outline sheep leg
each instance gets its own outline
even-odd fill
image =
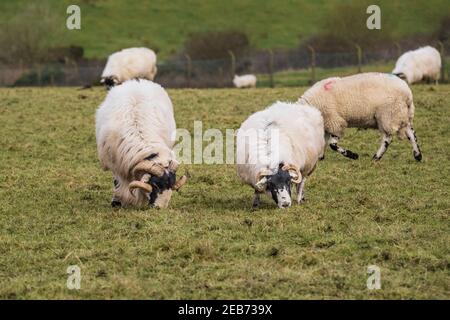
[[[392,136],[387,134],[384,134],[382,138],[381,145],[380,147],[372,159],[376,161],[380,160],[388,148],[392,141]]]
[[[354,160],[358,159],[359,155],[338,145],[339,139],[340,138],[334,135],[331,135],[330,139],[329,140],[329,144],[331,149],[338,152],[344,156]]]
[[[416,135],[414,129],[413,130],[412,126],[408,126],[406,132],[408,139],[412,145],[414,158],[418,161],[421,161],[422,159],[422,155],[418,144]]]
[[[254,195],[253,204],[253,208],[255,208],[259,207],[260,203],[260,193],[256,191],[255,191]]]
[[[304,185],[305,185],[306,178],[304,177],[302,177],[300,184],[297,184],[297,203],[300,204],[300,203],[305,201]]]

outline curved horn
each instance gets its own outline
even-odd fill
[[[263,170],[261,171],[257,174],[256,179],[258,181],[265,177],[266,176],[273,174],[268,170]]]
[[[135,166],[133,170],[133,174],[135,177],[139,175],[139,172],[149,173],[156,176],[161,177],[164,173],[164,168],[160,165],[154,162],[154,161],[144,160],[146,161],[142,161]]]
[[[258,173],[256,177],[256,181],[255,188],[259,190],[257,191],[264,191],[267,181],[266,175],[267,176],[272,174],[267,170],[263,170]]]
[[[299,169],[294,165],[290,164],[289,164],[282,166],[282,170],[287,171],[294,171],[297,176],[297,178],[296,179],[292,179],[292,182],[298,184],[301,182],[302,178],[302,176]]]
[[[178,168],[179,164],[178,161],[174,160],[170,160],[169,165],[168,167],[169,171],[174,172],[176,172]]]
[[[145,192],[151,193],[152,192],[152,188],[150,184],[147,183],[151,176],[151,175],[147,173],[143,175],[140,181],[134,180],[136,181],[132,181],[129,185],[129,189],[130,193],[134,196],[133,194],[133,190],[137,188],[142,190]]]
[[[177,181],[176,182],[172,188],[172,189],[177,191],[185,184],[187,180],[187,176],[185,175],[184,175]]]

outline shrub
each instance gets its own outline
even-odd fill
[[[64,62],[68,59],[74,61],[79,61],[83,58],[84,54],[84,50],[83,47],[79,46],[71,45],[72,46],[64,47],[58,47],[49,49],[47,55],[42,58],[46,61],[53,62],[59,62],[63,63]]]
[[[248,36],[244,33],[235,31],[222,31],[220,32],[203,32],[191,34],[185,44],[184,49],[184,53],[188,54],[193,60],[203,60],[207,59],[211,60],[218,59],[225,59],[229,57],[228,51],[231,50],[236,55],[240,55],[250,48]]]
[[[34,69],[22,75],[14,84],[14,86],[30,86],[47,85],[51,85],[61,83],[64,81],[64,73],[62,69],[58,66],[47,65],[41,70],[40,75],[38,70]]]
[[[389,27],[389,19],[383,16],[383,25],[381,30],[369,30],[366,25],[367,16],[366,11],[368,4],[366,1],[349,3],[337,2],[331,7],[330,13],[326,21],[324,28],[325,32],[314,36],[302,43],[302,46],[311,45],[319,52],[332,53],[354,51],[354,45],[357,44],[366,49],[376,49],[388,45],[392,45],[392,37],[391,32],[392,28]]]
[[[3,22],[2,28],[0,28],[0,61],[9,64],[22,62],[26,64],[31,64],[35,62],[42,61],[46,55],[46,48],[50,47],[50,42],[58,40],[57,30],[59,30],[58,25],[58,20],[56,16],[52,15],[48,5],[41,2],[30,3],[30,4],[20,13]],[[49,30],[51,30],[52,36],[49,38]]]
[[[449,46],[450,44],[450,16],[446,16],[448,17],[444,17],[441,21],[440,27],[438,29],[436,33],[436,38]]]

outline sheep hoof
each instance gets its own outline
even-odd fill
[[[416,161],[420,162],[422,159],[422,154],[420,153],[416,154],[414,154],[414,159],[415,157]]]
[[[379,157],[375,154],[372,159],[374,161],[378,161],[382,158],[380,157]]]
[[[346,156],[351,159],[356,160],[360,157],[359,156],[357,153],[350,152],[352,151],[347,150],[347,152]]]

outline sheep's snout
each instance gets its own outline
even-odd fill
[[[277,191],[277,201],[278,207],[282,209],[287,208],[291,206],[291,196],[289,191],[287,188],[283,188]]]

